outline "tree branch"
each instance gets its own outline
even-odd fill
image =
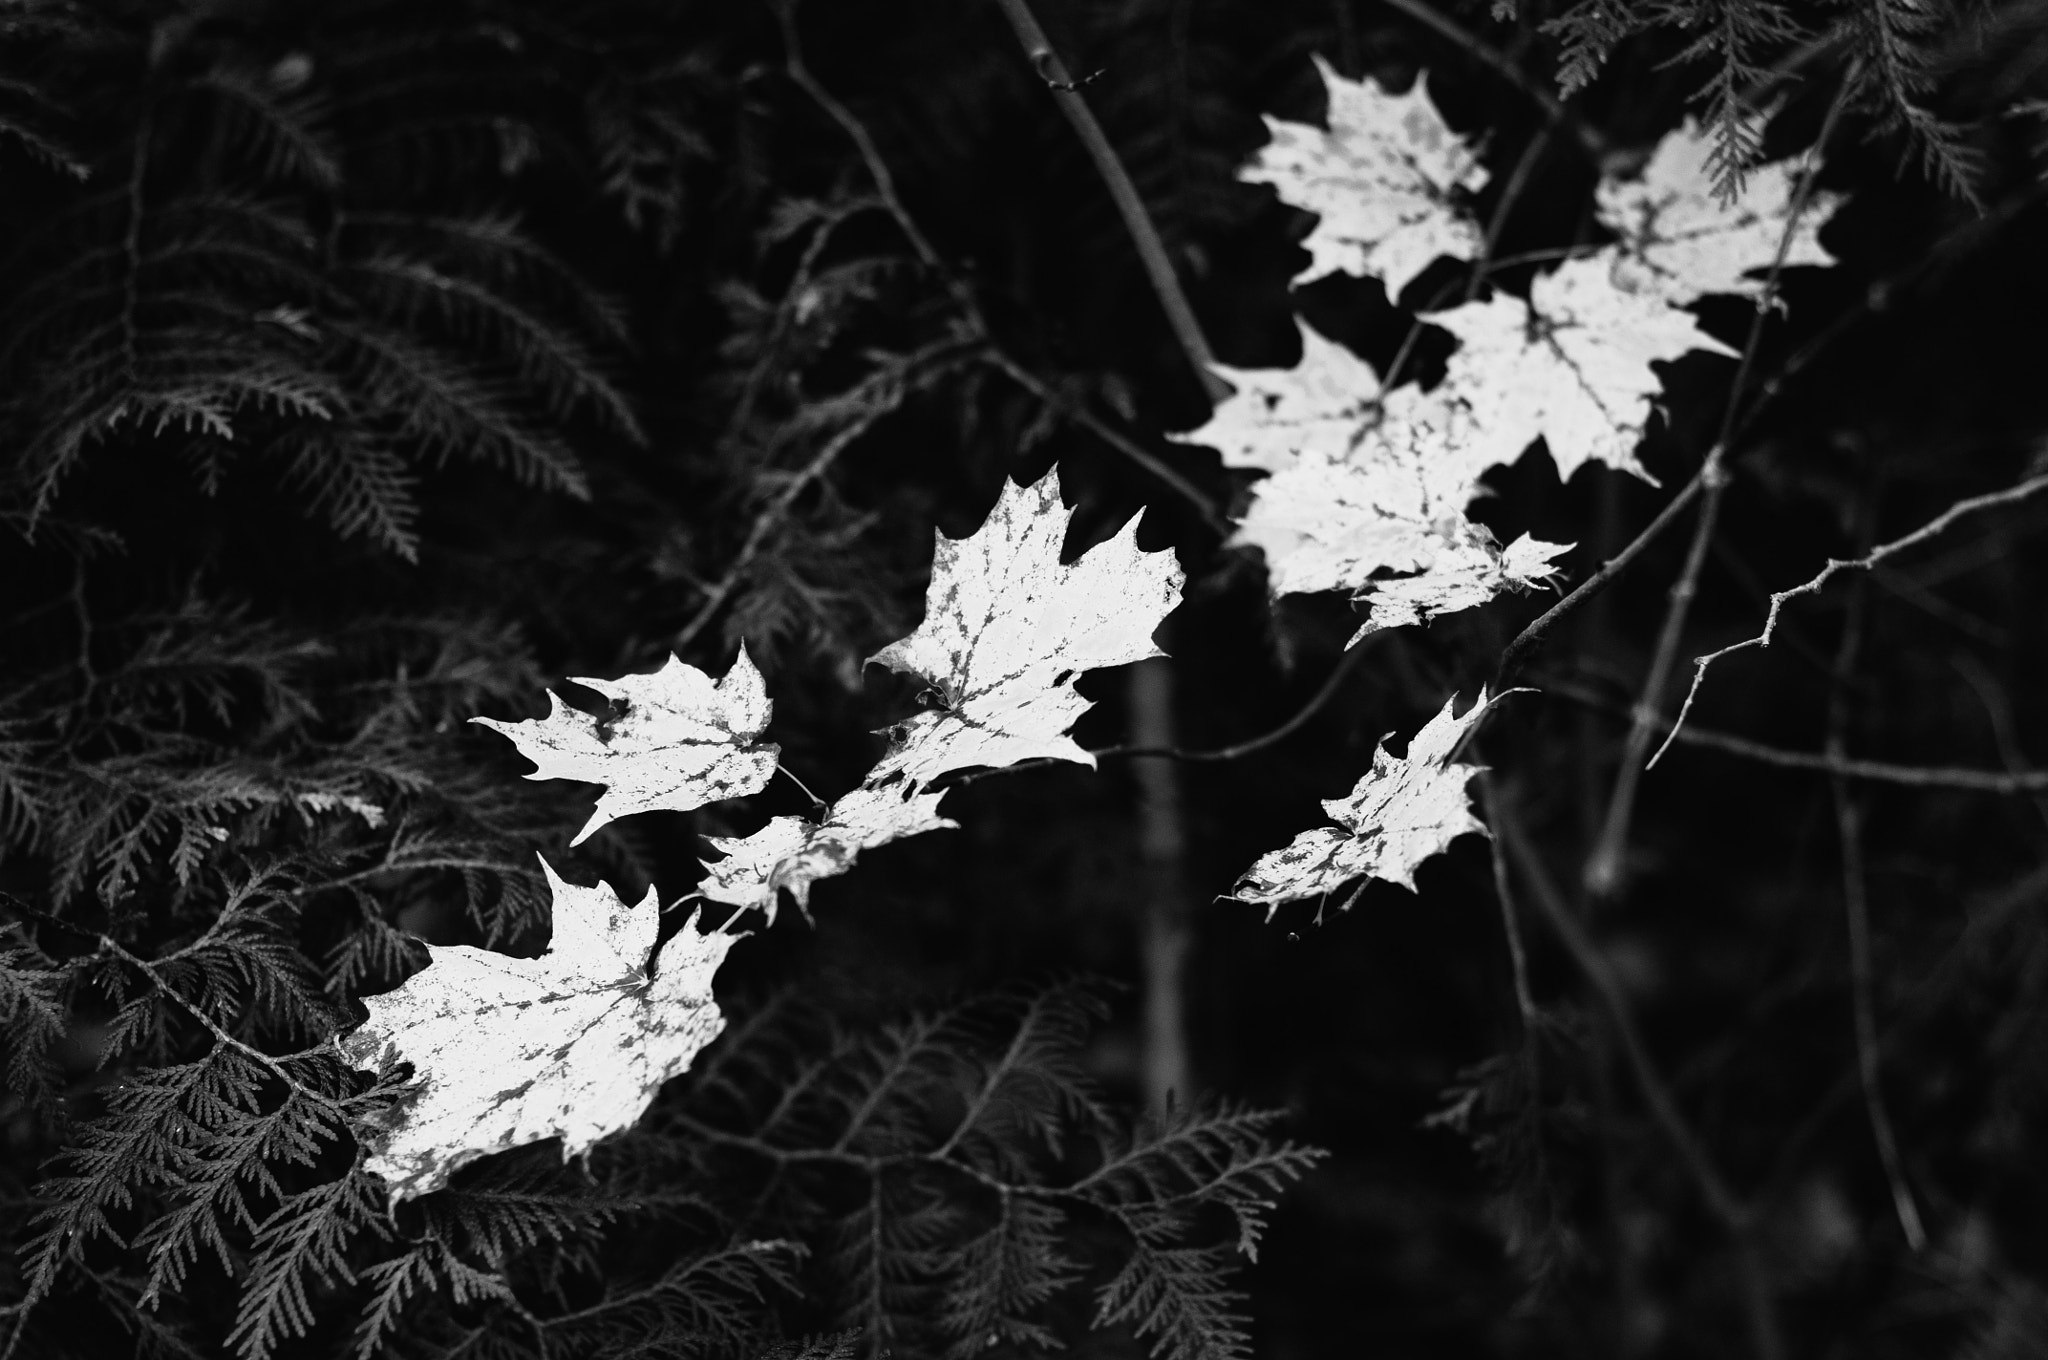
[[[1025,0],[997,0],[1038,73],[1079,138],[1114,201],[1178,343],[1212,403],[1222,401],[1232,389],[1213,372],[1215,360],[1155,226],[1120,159]]]
[[[1695,659],[1695,671],[1686,696],[1667,738],[1650,761],[1653,766],[1680,731],[1695,701],[1708,668],[1719,659],[1750,648],[1769,648],[1784,605],[1794,598],[1818,593],[1838,572],[1871,569],[1883,561],[1940,535],[1957,521],[1983,510],[2013,503],[2048,488],[2048,474],[2031,477],[2011,487],[1958,501],[1933,519],[1900,538],[1881,545],[1859,558],[1829,560],[1822,571],[1801,585],[1772,595],[1763,629],[1756,635]]]
[[[1662,696],[1667,688],[1706,556],[1716,528],[1727,477],[1724,463],[1782,272],[1799,225],[1809,207],[1820,164],[1818,149],[1826,146],[1856,84],[1853,69],[1830,105],[1793,199],[1747,335],[1738,368],[1730,388],[1718,435],[1701,468],[1702,493],[1699,514],[1684,568],[1669,592],[1669,603],[1623,753],[1600,837],[1583,870],[1586,883],[1596,897],[1611,897],[1622,885],[1624,856],[1641,776],[1655,760],[1646,761]]]

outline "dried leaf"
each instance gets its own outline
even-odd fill
[[[742,647],[732,668],[715,686],[706,673],[673,657],[659,672],[610,680],[576,677],[576,681],[613,700],[613,714],[601,719],[569,708],[551,691],[548,717],[511,723],[479,717],[471,720],[506,735],[537,768],[528,779],[570,779],[607,785],[589,820],[570,844],[579,844],[601,826],[619,817],[656,809],[687,811],[719,799],[741,796],[764,788],[776,769],[777,746],[756,741],[772,713],[763,678]]]
[[[744,838],[706,837],[727,858],[705,864],[708,874],[695,890],[704,898],[745,908],[762,908],[772,923],[780,890],[786,890],[807,913],[811,883],[846,872],[863,851],[900,838],[934,830],[956,828],[957,823],[936,813],[944,793],[904,796],[898,785],[885,788],[860,787],[835,801],[822,823],[791,816],[776,817],[760,830]]]
[[[1095,759],[1064,734],[1091,703],[1073,690],[1073,680],[1086,671],[1163,655],[1151,636],[1177,601],[1184,577],[1171,552],[1144,553],[1137,546],[1135,521],[1069,565],[1058,561],[1071,514],[1062,506],[1056,470],[1028,488],[1009,484],[979,531],[965,539],[938,538],[925,618],[917,631],[868,659],[928,680],[939,707],[891,728],[892,746],[865,781],[873,788],[899,776],[913,789],[947,771],[976,766],[1000,767],[1033,758],[1053,758],[1093,765]]]
[[[1466,782],[1484,767],[1451,763],[1456,750],[1487,709],[1489,701],[1483,690],[1477,703],[1461,717],[1452,717],[1454,698],[1414,736],[1404,757],[1391,756],[1382,745],[1374,754],[1372,769],[1347,797],[1324,801],[1324,809],[1343,829],[1317,828],[1297,835],[1288,846],[1260,857],[1229,894],[1236,900],[1269,906],[1268,920],[1280,903],[1329,894],[1352,880],[1379,879],[1414,889],[1413,871],[1460,834],[1486,831],[1471,811]]]
[[[1464,451],[1481,466],[1516,461],[1538,435],[1544,438],[1562,480],[1589,462],[1601,462],[1654,482],[1634,456],[1661,384],[1651,365],[1696,350],[1732,356],[1734,351],[1700,330],[1694,318],[1654,295],[1624,291],[1613,283],[1611,252],[1569,262],[1535,280],[1529,302],[1503,294],[1426,316],[1428,321],[1451,330],[1461,341],[1438,391],[1444,401],[1461,403],[1470,418],[1470,440]]]
[[[712,993],[712,978],[736,936],[700,934],[689,920],[661,950],[651,979],[645,969],[659,930],[658,900],[653,888],[637,907],[628,907],[604,884],[586,889],[563,882],[542,859],[555,907],[553,939],[540,958],[521,959],[467,946],[429,946],[431,963],[392,993],[364,998],[370,1019],[343,1042],[347,1055],[358,1067],[375,1068],[402,1061],[412,1063],[419,1087],[366,1161],[401,1201],[439,1188],[456,1168],[476,1158],[542,1139],[560,1136],[565,1160],[637,1120],[663,1082],[683,1072],[724,1023]]]
[[[1304,244],[1313,258],[1294,283],[1301,284],[1337,271],[1380,277],[1390,298],[1396,297],[1416,275],[1440,255],[1469,260],[1479,254],[1483,238],[1478,226],[1458,208],[1459,198],[1483,187],[1488,176],[1473,152],[1445,123],[1428,97],[1423,74],[1406,95],[1389,95],[1370,81],[1346,81],[1318,57],[1315,62],[1328,90],[1328,130],[1267,118],[1272,140],[1240,175],[1246,181],[1271,183],[1285,202],[1321,216]]]
[[[1281,472],[1302,459],[1339,459],[1350,453],[1377,419],[1380,382],[1371,366],[1340,344],[1326,339],[1297,319],[1302,343],[1301,361],[1287,369],[1240,369],[1218,364],[1211,368],[1235,389],[1202,427],[1174,439],[1217,448],[1225,466]]]
[[[1725,202],[1717,192],[1714,138],[1691,118],[1664,138],[1636,179],[1602,181],[1596,193],[1600,221],[1620,237],[1612,275],[1620,287],[1680,307],[1708,294],[1760,295],[1765,281],[1748,275],[1768,268],[1776,260],[1807,163],[1802,159],[1784,160],[1749,171],[1735,199]],[[1839,195],[1814,194],[1796,228],[1783,258],[1786,266],[1828,266],[1835,262],[1817,240],[1817,232],[1840,203]]]

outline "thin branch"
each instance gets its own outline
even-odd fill
[[[1025,0],[997,0],[1042,80],[1077,134],[1116,205],[1176,339],[1213,404],[1229,396],[1230,386],[1214,373],[1215,359],[1155,226],[1120,159]]]
[[[1924,1250],[1927,1240],[1918,1209],[1904,1174],[1894,1127],[1883,1100],[1873,989],[1868,895],[1859,811],[1844,777],[1838,774],[1830,778],[1830,792],[1837,825],[1850,964],[1850,997],[1858,1073],[1867,1117],[1897,1217],[1909,1248],[1916,1253]],[[1867,577],[1859,578],[1830,673],[1826,750],[1832,758],[1843,759],[1848,713],[1846,695],[1862,637]]]
[[[1705,463],[1632,541],[1550,609],[1526,626],[1504,649],[1492,685],[1496,691],[1510,687],[1536,651],[1541,648],[1558,625],[1608,585],[1657,539],[1703,490],[1709,469]]]
[[[2048,864],[2034,869],[1968,910],[1962,932],[1936,965],[1895,1005],[1891,1027],[1881,1035],[1877,1046],[1880,1057],[1896,1048],[1912,1025],[1924,1020],[1971,975],[1968,965],[1978,945],[1992,938],[2026,913],[2048,902]],[[1790,1185],[1801,1154],[1823,1130],[1830,1115],[1854,1094],[1860,1083],[1860,1074],[1853,1070],[1843,1074],[1813,1104],[1808,1113],[1778,1143],[1773,1169],[1759,1202],[1772,1202]]]
[[[871,399],[857,403],[859,412],[821,447],[808,464],[791,476],[777,495],[757,515],[742,546],[718,582],[711,587],[697,613],[671,638],[670,649],[680,653],[718,612],[799,497],[832,466],[845,450],[899,403],[907,374],[928,363],[935,369],[966,360],[977,349],[951,337],[863,381],[873,392]]]
[[[1372,634],[1342,655],[1317,692],[1297,711],[1277,727],[1256,737],[1228,746],[1205,751],[1134,744],[1095,749],[1089,753],[1098,757],[1162,757],[1194,763],[1217,762],[1237,759],[1278,743],[1305,726],[1338,691],[1344,681],[1366,653],[1373,640],[1384,634]]]
[[[1534,1063],[1537,1053],[1535,1038],[1540,1019],[1529,980],[1526,948],[1522,937],[1506,850],[1500,836],[1489,838],[1495,888],[1510,960],[1512,983],[1527,1060]],[[1489,771],[1480,775],[1481,797],[1489,825],[1497,824],[1498,792]]]
[[[1706,1207],[1730,1238],[1753,1349],[1759,1360],[1777,1360],[1783,1351],[1767,1276],[1751,1235],[1754,1214],[1732,1191],[1680,1109],[1675,1098],[1655,1064],[1637,1026],[1623,988],[1598,947],[1572,911],[1524,834],[1508,798],[1490,800],[1494,834],[1500,837],[1531,889],[1540,911],[1600,999],[1621,1046],[1635,1084],[1653,1118],[1678,1157]]]
[[[1669,591],[1669,603],[1623,753],[1600,837],[1585,864],[1584,880],[1597,898],[1618,892],[1623,876],[1623,860],[1642,774],[1654,763],[1654,756],[1646,763],[1662,697],[1671,678],[1689,611],[1715,530],[1727,480],[1724,463],[1790,248],[1811,201],[1821,161],[1817,153],[1809,158],[1788,210],[1785,226],[1756,306],[1716,439],[1701,468],[1702,496],[1694,535],[1682,572]],[[1815,141],[1816,148],[1826,147],[1856,83],[1853,69],[1832,102]]]
[[[890,170],[865,124],[814,77],[805,62],[794,16],[794,0],[775,0],[773,7],[783,36],[786,68],[793,83],[803,90],[852,140],[882,204],[919,257],[949,291],[994,364],[1038,398],[1082,426],[1190,502],[1210,525],[1227,535],[1234,527],[1214,501],[1164,462],[1084,408],[1064,399],[1012,358],[997,341],[973,292],[945,262],[900,197]],[[1215,399],[1222,381],[1203,369],[1205,387]]]
[[[1682,727],[1694,703],[1709,666],[1721,658],[1750,648],[1769,648],[1785,603],[1800,596],[1816,594],[1837,574],[1844,571],[1867,570],[1897,554],[1935,538],[1958,521],[1980,511],[2016,502],[2048,488],[2048,474],[2041,474],[2006,489],[1960,500],[1931,520],[1902,537],[1876,547],[1858,559],[1829,559],[1824,569],[1802,585],[1772,594],[1761,633],[1695,659],[1695,670],[1688,692],[1668,735],[1649,763],[1656,764]]]
[[[1635,1082],[1652,1116],[1681,1161],[1709,1211],[1723,1227],[1737,1234],[1747,1229],[1748,1215],[1687,1121],[1649,1053],[1620,982],[1597,945],[1574,914],[1526,836],[1508,798],[1496,798],[1491,805],[1494,834],[1502,839],[1548,924],[1594,990],[1613,1025]]]
[[[1237,527],[1209,496],[1164,461],[1082,405],[1072,401],[1018,363],[1002,349],[991,342],[986,355],[987,361],[1052,409],[1085,428],[1181,496],[1201,515],[1206,524],[1228,537]]]
[[[1504,53],[1423,0],[1385,0],[1388,5],[1433,30],[1505,78],[1532,101],[1552,125],[1565,129],[1597,164],[1609,150],[1605,136],[1567,109],[1560,99]]]
[[[1510,215],[1531,181],[1535,167],[1549,146],[1554,132],[1554,126],[1544,126],[1533,135],[1517,159],[1486,226],[1479,258],[1475,261],[1463,294],[1463,302],[1474,302],[1493,268],[1498,243]]]
[[[865,125],[851,111],[817,81],[805,62],[794,15],[795,0],[770,0],[783,38],[785,68],[792,81],[801,89],[852,139],[881,201],[922,261],[949,280],[951,276],[941,257],[902,202],[895,185],[893,175]]]
[[[1718,751],[1772,766],[1813,771],[1847,779],[1912,787],[1960,790],[2008,796],[2048,793],[2048,772],[2019,766],[2004,771],[1959,767],[1921,766],[1851,757],[1844,755],[1792,750],[1689,724],[1673,737],[1677,744]],[[1562,682],[1542,691],[1593,709],[1610,712],[1628,712],[1577,686]],[[1655,723],[1665,729],[1673,728],[1672,720],[1659,717]]]

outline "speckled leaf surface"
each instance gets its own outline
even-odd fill
[[[948,771],[978,766],[1001,767],[1034,757],[1095,763],[1066,733],[1091,703],[1072,688],[1080,673],[1162,655],[1152,635],[1178,601],[1184,577],[1171,551],[1148,553],[1137,548],[1135,520],[1070,564],[1059,561],[1070,517],[1061,501],[1056,470],[1026,488],[1009,483],[979,531],[965,539],[938,538],[924,621],[915,632],[868,659],[927,680],[935,707],[891,728],[891,747],[865,782],[875,788],[899,777],[913,789]]]
[[[726,858],[706,863],[707,876],[695,890],[709,900],[765,911],[772,923],[780,893],[786,890],[806,912],[813,882],[847,872],[862,852],[901,838],[935,830],[956,828],[959,824],[936,813],[944,793],[904,795],[900,784],[884,788],[859,787],[835,801],[820,822],[793,816],[779,816],[748,837],[706,837]]]
[[[536,767],[528,779],[573,779],[607,786],[590,818],[571,844],[579,844],[604,824],[619,817],[656,809],[687,811],[713,801],[752,793],[767,785],[776,767],[777,747],[757,741],[772,712],[763,679],[742,647],[733,666],[717,684],[704,672],[673,657],[657,672],[608,680],[578,677],[576,681],[613,700],[614,715],[602,719],[570,708],[551,691],[548,717],[512,723],[484,718],[471,720],[506,735]]]
[[[1356,880],[1375,879],[1397,883],[1412,890],[1414,870],[1461,834],[1486,831],[1471,811],[1467,783],[1483,767],[1452,762],[1456,749],[1488,708],[1485,692],[1462,717],[1452,717],[1453,699],[1412,738],[1406,756],[1394,757],[1382,746],[1375,751],[1372,769],[1346,797],[1324,801],[1323,807],[1340,828],[1316,828],[1299,834],[1288,846],[1264,855],[1244,874],[1229,896],[1273,909],[1284,902],[1327,895]]]
[[[1565,548],[1523,536],[1503,551],[1489,530],[1465,517],[1483,467],[1468,451],[1471,419],[1457,400],[1405,386],[1352,414],[1348,429],[1298,453],[1253,488],[1253,499],[1231,543],[1261,549],[1274,595],[1332,590],[1350,591],[1368,615],[1352,642],[1368,633],[1478,606],[1505,590],[1545,585],[1556,573],[1548,560]],[[1281,401],[1273,409],[1281,412],[1299,404]],[[1280,386],[1290,369],[1268,380]]]
[[[1598,217],[1619,239],[1612,272],[1620,287],[1682,306],[1708,294],[1758,295],[1765,285],[1761,274],[1773,264],[1783,243],[1785,266],[1826,266],[1835,262],[1818,241],[1818,233],[1840,202],[1840,196],[1817,192],[1800,217],[1788,244],[1784,239],[1806,163],[1796,158],[1754,168],[1744,177],[1740,194],[1728,202],[1716,195],[1713,159],[1716,139],[1691,118],[1661,141],[1637,177],[1604,179],[1597,190]]]
[[[1609,251],[1570,262],[1536,279],[1528,302],[1502,293],[1424,318],[1453,332],[1461,343],[1450,359],[1441,392],[1463,403],[1473,422],[1465,453],[1480,466],[1516,461],[1537,437],[1543,436],[1562,480],[1595,461],[1651,480],[1635,455],[1662,383],[1651,365],[1696,350],[1732,356],[1732,350],[1699,329],[1694,317],[1654,295],[1627,291],[1615,285]]]
[[[1347,81],[1320,58],[1315,59],[1328,93],[1328,129],[1267,118],[1271,141],[1240,174],[1244,181],[1270,183],[1285,202],[1320,215],[1305,243],[1312,261],[1294,280],[1298,285],[1337,271],[1379,277],[1393,299],[1436,257],[1475,258],[1482,247],[1482,231],[1460,207],[1460,198],[1483,187],[1488,175],[1471,149],[1446,124],[1428,95],[1423,74],[1405,95],[1389,94],[1370,80]]]
[[[1212,370],[1234,389],[1202,427],[1174,438],[1218,449],[1225,466],[1280,473],[1302,460],[1336,460],[1350,454],[1376,418],[1381,383],[1371,366],[1342,345],[1328,340],[1297,319],[1303,349],[1300,362],[1287,369],[1242,369],[1216,364]]]
[[[370,1018],[343,1042],[355,1065],[373,1068],[400,1061],[412,1063],[417,1087],[365,1164],[386,1181],[396,1202],[438,1189],[456,1168],[481,1156],[559,1136],[565,1160],[637,1120],[662,1083],[682,1072],[723,1027],[711,980],[736,936],[702,935],[689,920],[662,949],[650,979],[646,966],[657,936],[659,909],[653,888],[638,906],[628,906],[603,884],[587,889],[564,882],[542,861],[553,896],[553,937],[542,956],[526,960],[467,946],[429,946],[430,964],[391,993],[365,998]]]

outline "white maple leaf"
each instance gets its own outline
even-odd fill
[[[780,890],[787,890],[807,913],[811,883],[846,872],[862,852],[893,840],[933,830],[956,828],[959,824],[936,813],[945,792],[904,797],[899,787],[876,788],[863,786],[838,799],[821,822],[793,816],[778,816],[749,837],[706,837],[726,858],[705,864],[708,874],[695,891],[705,898],[741,907],[763,909],[772,923]]]
[[[1233,393],[1217,405],[1210,420],[1198,429],[1171,437],[1179,441],[1217,448],[1225,466],[1280,472],[1302,460],[1340,458],[1352,450],[1375,418],[1381,383],[1371,366],[1342,345],[1326,339],[1296,318],[1303,348],[1300,362],[1288,369],[1240,369],[1218,364],[1211,369],[1233,387]]]
[[[1091,704],[1071,687],[1080,672],[1163,655],[1151,636],[1177,602],[1184,577],[1171,551],[1144,553],[1137,548],[1135,520],[1069,565],[1059,561],[1070,515],[1062,504],[1055,470],[1028,488],[1009,483],[979,531],[959,541],[938,535],[925,619],[915,632],[868,659],[929,681],[940,706],[893,727],[891,748],[865,781],[872,787],[899,775],[913,788],[946,771],[975,766],[1000,767],[1033,757],[1096,763],[1064,733]]]
[[[364,998],[370,1019],[343,1041],[346,1054],[359,1068],[411,1062],[418,1087],[370,1152],[365,1165],[388,1183],[396,1202],[443,1186],[452,1170],[478,1157],[552,1137],[562,1138],[564,1160],[636,1121],[663,1082],[684,1071],[723,1026],[711,979],[737,936],[701,934],[689,920],[661,950],[651,979],[645,969],[659,930],[659,903],[653,888],[637,907],[628,907],[604,884],[585,889],[562,881],[542,859],[553,900],[553,936],[539,958],[522,959],[468,946],[429,946],[430,964],[391,993]]]
[[[1351,642],[1371,632],[1477,606],[1504,590],[1546,584],[1555,573],[1548,559],[1567,549],[1523,536],[1503,551],[1488,529],[1466,518],[1467,505],[1480,491],[1476,475],[1482,467],[1463,452],[1463,412],[1461,406],[1405,386],[1388,396],[1376,424],[1360,419],[1341,458],[1304,458],[1256,485],[1253,501],[1231,543],[1260,547],[1266,558],[1270,586],[1275,595],[1343,589],[1367,606],[1367,620]]]
[[[1346,797],[1324,801],[1325,810],[1342,828],[1316,828],[1299,834],[1288,846],[1262,856],[1231,890],[1232,899],[1268,906],[1268,920],[1280,903],[1329,894],[1353,880],[1380,879],[1414,889],[1413,871],[1463,833],[1487,830],[1471,812],[1466,783],[1484,767],[1451,762],[1458,747],[1488,707],[1485,691],[1463,717],[1452,717],[1454,698],[1414,736],[1404,757],[1391,756],[1382,745],[1375,751],[1372,769]]]
[[[1344,80],[1319,57],[1315,60],[1328,92],[1328,130],[1267,117],[1272,139],[1240,176],[1245,181],[1271,183],[1285,202],[1321,216],[1305,243],[1312,262],[1294,281],[1298,285],[1337,271],[1381,277],[1390,300],[1439,255],[1469,260],[1478,254],[1483,240],[1479,227],[1458,209],[1457,196],[1481,189],[1488,177],[1473,151],[1447,126],[1428,97],[1423,74],[1406,95],[1389,95],[1371,81]]]
[[[1467,524],[1462,539],[1448,543],[1425,570],[1411,576],[1375,580],[1360,598],[1367,608],[1367,619],[1345,644],[1348,649],[1370,634],[1392,627],[1423,624],[1436,617],[1476,607],[1509,590],[1524,591],[1552,585],[1561,569],[1550,560],[1574,546],[1538,540],[1525,533],[1503,548],[1483,525]]]
[[[1765,283],[1749,274],[1767,268],[1776,260],[1806,167],[1804,159],[1790,159],[1755,168],[1746,175],[1739,196],[1726,203],[1716,193],[1713,165],[1715,138],[1690,117],[1681,128],[1665,136],[1635,179],[1604,179],[1596,191],[1599,219],[1620,238],[1613,276],[1622,287],[1681,306],[1707,294],[1760,295]],[[1830,265],[1835,261],[1818,242],[1817,232],[1841,201],[1838,195],[1815,193],[1806,207],[1785,250],[1785,266]]]
[[[614,818],[655,809],[686,811],[715,800],[746,795],[767,785],[776,767],[778,747],[756,741],[772,713],[763,678],[742,647],[732,668],[715,686],[706,673],[673,657],[657,673],[609,679],[575,678],[624,708],[616,717],[600,719],[568,707],[551,691],[548,717],[511,723],[481,717],[470,720],[504,734],[537,766],[528,779],[568,779],[607,785],[589,820],[570,844],[577,845]]]
[[[1603,463],[1654,482],[1634,456],[1661,385],[1651,365],[1696,350],[1731,356],[1735,352],[1699,329],[1694,318],[1652,294],[1626,291],[1615,284],[1609,250],[1536,277],[1529,302],[1502,294],[1425,317],[1455,333],[1462,345],[1450,358],[1440,393],[1469,412],[1471,437],[1464,451],[1480,465],[1515,462],[1537,436],[1543,436],[1563,480],[1588,462]]]

